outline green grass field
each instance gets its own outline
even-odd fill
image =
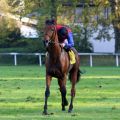
[[[110,67],[94,67],[92,68],[88,67],[84,67],[81,69],[86,71],[86,73],[82,75],[81,81],[76,85],[76,96],[74,102],[74,109],[72,113],[68,113],[67,111],[68,107],[67,107],[65,112],[61,111],[61,98],[60,93],[58,89],[57,79],[53,79],[51,86],[51,94],[48,101],[48,112],[51,113],[55,113],[52,115],[44,116],[42,114],[44,102],[45,79],[45,69],[44,67],[34,66],[1,66],[0,69],[0,120],[63,120],[116,120],[120,120],[120,68]],[[67,96],[69,102],[70,100],[70,83],[68,80],[67,85]]]

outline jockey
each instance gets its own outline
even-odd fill
[[[61,46],[64,48],[65,48],[66,51],[69,51],[70,48],[74,46],[74,42],[72,33],[71,29],[62,25],[56,25],[58,36],[59,41],[61,42]]]
[[[73,64],[75,63],[75,56],[73,51],[72,50],[73,46],[74,48],[74,43],[73,36],[72,32],[70,28],[62,25],[56,25],[56,27],[58,35],[59,43],[60,41],[61,45],[65,50],[66,51],[69,53],[70,59],[70,63]]]

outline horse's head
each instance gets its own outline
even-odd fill
[[[57,33],[55,23],[54,25],[54,21],[50,20],[47,20],[45,24],[44,35],[44,44],[47,48],[48,47],[50,43],[54,43],[56,38]]]

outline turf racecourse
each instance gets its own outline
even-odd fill
[[[81,68],[85,70],[86,70],[86,74],[82,75],[81,81],[77,84],[76,89],[76,97],[74,103],[74,109],[72,113],[71,114],[67,112],[68,107],[67,107],[65,112],[61,112],[61,98],[58,85],[56,79],[53,80],[51,86],[51,96],[49,97],[48,108],[48,112],[54,114],[46,116],[42,115],[44,99],[45,79],[45,69],[44,67],[34,66],[16,66],[18,67],[10,66],[1,66],[0,69],[0,120],[63,120],[116,120],[120,120],[120,68],[110,67],[92,67],[94,68],[87,67]],[[70,83],[68,80],[67,85],[67,97],[70,102]]]

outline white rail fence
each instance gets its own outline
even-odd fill
[[[89,62],[88,63],[90,67],[93,67],[94,59],[93,61],[94,56],[98,56],[96,57],[100,56],[98,57],[102,56],[100,57],[105,56],[112,56],[114,58],[114,62],[116,67],[119,67],[119,60],[120,54],[116,53],[118,54],[112,53],[114,54],[110,53],[79,53],[80,58],[81,57],[84,56],[88,56],[89,61],[88,59]],[[10,56],[8,55],[13,56],[13,63],[16,67],[18,64],[18,62],[17,57],[21,55],[26,56],[38,56],[39,64],[41,67],[42,65],[42,57],[45,56],[45,53],[0,53],[0,56]]]

